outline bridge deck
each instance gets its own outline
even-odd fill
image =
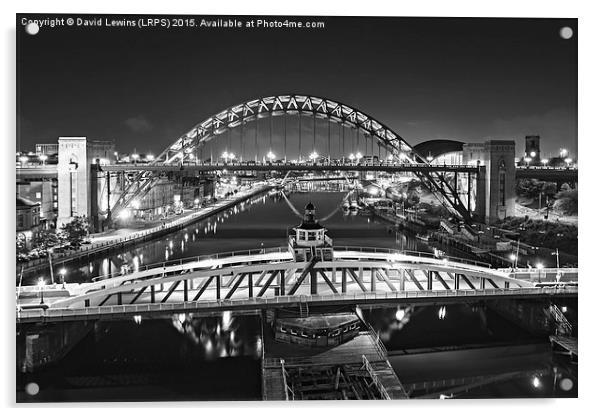
[[[258,310],[285,307],[296,307],[301,302],[307,302],[317,306],[324,305],[388,305],[439,304],[465,302],[506,297],[513,298],[534,298],[544,296],[576,296],[578,292],[577,288],[572,287],[560,288],[487,289],[479,290],[461,290],[398,292],[352,293],[345,294],[285,296],[266,298],[238,299],[224,299],[209,301],[193,301],[172,303],[133,304],[125,305],[105,306],[74,309],[43,309],[39,308],[17,311],[17,322],[51,322],[98,319],[107,319],[126,316],[143,315],[171,314],[188,312],[209,313],[226,310],[241,311],[254,311]]]
[[[450,165],[412,164],[396,164],[392,163],[374,164],[313,164],[283,163],[262,164],[248,163],[213,164],[158,164],[154,165],[136,164],[125,164],[105,165],[101,166],[104,171],[120,172],[123,171],[155,171],[160,172],[173,171],[206,172],[227,170],[236,171],[372,171],[395,172],[469,172],[474,173],[478,172],[478,167],[470,165]]]

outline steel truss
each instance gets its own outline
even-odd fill
[[[394,157],[396,162],[413,164],[427,163],[426,159],[415,151],[404,139],[387,126],[361,111],[350,106],[330,99],[307,95],[287,94],[254,99],[231,107],[206,119],[181,136],[161,153],[150,165],[182,163],[188,155],[203,147],[207,143],[217,137],[237,127],[243,127],[247,123],[268,117],[295,114],[328,120],[354,129],[376,139],[380,147],[384,148]],[[417,176],[426,187],[438,197],[453,214],[470,222],[472,217],[470,209],[466,207],[458,196],[457,189],[450,185],[443,174],[438,172],[416,172]],[[136,174],[134,183],[127,187],[113,206],[112,211],[117,214],[122,208],[126,208],[134,199],[143,195],[156,183],[157,177],[151,172],[141,171]]]
[[[55,303],[51,307],[98,307],[108,305],[146,304],[213,300],[244,299],[250,300],[265,297],[335,294],[342,295],[353,293],[421,292],[466,290],[481,291],[488,289],[514,289],[533,286],[528,282],[512,279],[492,269],[458,267],[458,265],[418,264],[411,262],[392,263],[388,261],[349,258],[327,261],[314,257],[308,262],[284,261],[237,266],[230,264],[196,270],[194,265],[184,265],[153,269],[134,279],[116,278],[95,283],[84,293]]]

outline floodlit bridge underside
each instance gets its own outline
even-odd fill
[[[335,250],[333,261],[314,258],[307,262],[295,262],[286,248],[278,248],[266,253],[202,259],[175,265],[151,268],[126,275],[66,288],[70,295],[49,299],[47,311],[29,309],[21,311],[20,318],[65,318],[95,314],[130,314],[178,310],[190,311],[261,308],[270,305],[275,307],[303,302],[309,304],[358,304],[374,301],[401,303],[423,298],[433,298],[437,301],[447,301],[463,297],[473,298],[509,295],[537,295],[551,293],[557,289],[535,287],[534,283],[509,277],[509,273],[459,260],[440,259],[378,249],[350,248]]]
[[[256,122],[264,118],[270,118],[270,142],[272,133],[271,117],[284,116],[285,129],[284,140],[286,149],[286,115],[299,115],[299,141],[301,141],[300,117],[309,117],[314,119],[314,143],[316,134],[316,119],[328,119],[328,135],[330,144],[330,124],[334,123],[354,130],[356,136],[345,139],[359,143],[359,133],[363,135],[367,145],[368,137],[372,142],[372,147],[377,144],[379,151],[383,149],[390,160],[394,162],[408,164],[423,164],[427,162],[425,158],[419,154],[400,136],[384,124],[355,108],[329,99],[306,95],[287,94],[254,99],[227,109],[204,120],[179,138],[159,155],[150,165],[156,166],[202,160],[206,157],[205,146],[220,136],[240,129],[241,146],[244,126],[251,122]],[[429,190],[455,215],[470,222],[471,216],[470,209],[465,206],[459,195],[458,189],[444,173],[435,171],[415,171],[414,173]],[[129,207],[131,202],[147,193],[157,180],[157,173],[151,170],[137,172],[132,182],[128,185],[112,207],[113,214],[118,215],[121,209]],[[257,133],[258,127],[256,123],[254,144],[257,148]]]

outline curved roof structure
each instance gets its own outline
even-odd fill
[[[435,140],[429,140],[418,144],[414,146],[414,150],[422,156],[425,157],[430,154],[433,158],[437,158],[437,157],[447,153],[456,152],[462,152],[464,143],[459,141],[454,140],[442,139],[437,139]]]

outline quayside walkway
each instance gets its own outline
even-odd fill
[[[273,188],[273,185],[265,184],[260,184],[229,197],[224,198],[206,207],[167,219],[161,223],[142,229],[120,229],[96,235],[91,237],[91,243],[82,246],[77,250],[64,253],[52,253],[52,261],[56,264],[63,264],[84,257],[94,256],[116,248],[152,239],[160,235],[167,234],[227,209],[252,197]],[[49,268],[48,258],[45,257],[18,265],[17,272],[26,272]]]

